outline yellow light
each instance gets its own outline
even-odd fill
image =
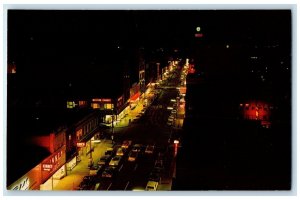
[[[196,31],[199,32],[200,32],[201,28],[200,27],[196,27]]]

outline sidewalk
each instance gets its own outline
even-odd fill
[[[141,99],[138,103],[136,107],[132,110],[130,110],[127,116],[122,118],[123,119],[118,120],[114,126],[115,128],[119,128],[126,127],[129,125],[129,121],[133,122],[134,119],[140,114],[144,107],[143,105],[143,101],[145,100]],[[144,97],[147,98],[147,97],[148,96]]]
[[[89,155],[87,156],[81,156],[81,161],[77,163],[77,164],[71,171],[67,171],[67,176],[66,176],[60,180],[53,180],[57,182],[55,183],[54,184],[54,190],[76,190],[76,189],[82,181],[83,177],[89,175],[89,169],[88,165],[89,161]],[[92,157],[95,164],[98,161],[100,157],[104,155],[105,152],[108,147],[112,147],[112,144],[110,140],[103,140],[99,143],[95,143],[94,146],[95,147],[93,152],[92,153]]]

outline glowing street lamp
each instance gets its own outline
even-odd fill
[[[174,157],[178,156],[177,155],[178,149],[179,140],[174,140]]]

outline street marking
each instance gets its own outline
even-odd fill
[[[136,164],[134,170],[135,172],[136,168],[137,170],[138,164]]]
[[[120,172],[123,166],[123,164],[122,164],[118,171]]]
[[[109,190],[112,184],[111,182],[109,186],[107,189],[108,190]]]
[[[128,181],[124,189],[125,190],[126,190],[130,182]]]

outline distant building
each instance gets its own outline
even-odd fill
[[[259,120],[263,126],[268,128],[270,126],[271,116],[273,108],[273,106],[269,103],[262,101],[248,101],[248,102],[240,104],[240,113],[242,118],[246,120]]]
[[[17,70],[16,64],[14,63],[9,63],[8,66],[7,73],[10,74],[16,74]]]

